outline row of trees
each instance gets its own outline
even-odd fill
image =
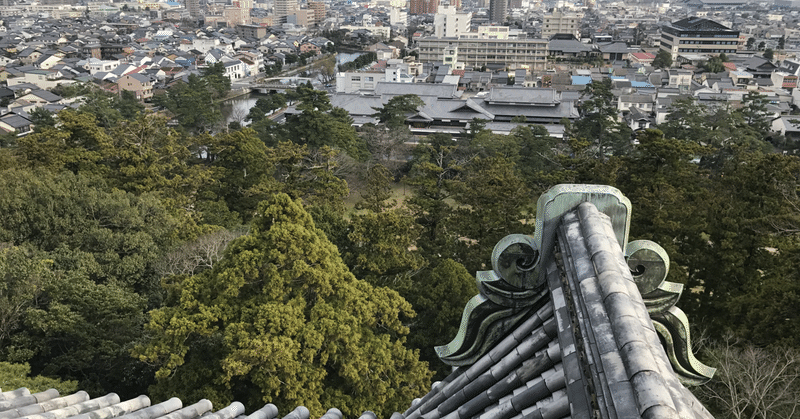
[[[365,165],[368,158],[367,140],[357,135],[340,111],[331,108],[325,94],[303,86],[297,93],[302,111],[264,141],[251,128],[211,135],[180,127],[170,129],[167,118],[144,112],[106,124],[95,117],[92,105],[59,113],[35,132],[0,150],[0,215],[0,267],[4,272],[7,300],[0,301],[3,331],[0,337],[2,356],[16,365],[29,364],[34,373],[74,380],[91,393],[114,391],[128,397],[145,391],[150,384],[155,397],[209,398],[218,403],[239,399],[255,405],[267,399],[285,408],[303,403],[319,415],[323,406],[335,405],[351,415],[370,408],[386,415],[428,389],[431,372],[414,347],[431,347],[454,333],[457,323],[440,317],[436,295],[452,300],[456,311],[476,292],[468,272],[450,259],[427,265],[417,253],[408,253],[417,233],[406,212],[389,203],[384,195],[392,177],[376,167],[370,180],[374,194],[365,194],[363,210],[348,217],[342,200],[350,191],[340,175],[343,163]],[[410,278],[423,272],[440,280],[429,287],[414,286]],[[406,299],[383,282],[402,284]],[[410,328],[421,332],[413,334],[417,346],[405,341]],[[337,123],[345,134],[328,136]],[[278,135],[293,136],[296,142],[281,141]],[[426,333],[438,341],[424,343]],[[415,297],[416,313],[408,302]]]
[[[236,399],[255,405],[271,400],[284,410],[302,403],[321,416],[323,407],[336,406],[350,416],[370,408],[381,416],[404,409],[413,397],[426,393],[431,377],[448,373],[431,349],[454,337],[465,302],[476,293],[473,272],[487,268],[493,245],[507,234],[531,231],[538,194],[557,183],[598,183],[616,186],[633,201],[632,239],[647,238],[664,246],[671,258],[670,280],[688,285],[681,304],[695,324],[707,325],[709,341],[720,342],[726,330],[738,339],[772,350],[796,351],[799,322],[791,309],[797,302],[797,157],[770,152],[780,141],[767,142],[762,96],[749,95],[740,109],[707,109],[691,100],[677,101],[670,119],[659,129],[634,133],[618,122],[608,82],[589,85],[581,119],[566,126],[566,139],[553,139],[541,125],[519,126],[509,135],[495,135],[476,119],[460,138],[435,133],[411,149],[403,116],[422,105],[417,96],[399,96],[375,111],[380,123],[355,132],[345,111],[332,107],[325,93],[304,85],[286,96],[266,98],[250,111],[251,127],[216,134],[194,133],[193,124],[172,128],[162,116],[118,110],[119,118],[107,126],[92,107],[60,112],[52,121],[0,151],[0,268],[5,278],[5,298],[0,301],[0,354],[14,364],[29,363],[32,372],[77,381],[83,389],[132,396],[150,390],[157,399],[177,395],[188,400],[206,397],[219,404]],[[285,101],[297,101],[299,112],[278,126],[265,115]],[[727,416],[728,406],[712,397],[710,407]],[[343,204],[350,195],[359,195],[354,209]],[[214,83],[196,78],[208,95]]]

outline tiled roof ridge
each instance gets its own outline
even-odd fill
[[[629,418],[708,419],[713,417],[685,386],[705,383],[715,372],[692,357],[686,316],[675,306],[683,286],[666,281],[670,259],[662,247],[647,240],[628,242],[632,204],[618,189],[599,185],[559,185],[543,194],[538,203],[535,235],[512,234],[499,241],[492,254],[492,270],[477,272],[478,294],[466,304],[459,332],[450,344],[435,348],[442,361],[459,367],[421,399],[416,399],[404,414],[396,413],[390,419],[556,419],[560,418],[603,419]],[[485,345],[475,339],[480,334],[486,334]]]
[[[579,331],[586,342],[586,359],[592,376],[584,378],[594,380],[600,410],[613,410],[619,417],[665,418],[712,417],[679,381],[672,368],[614,233],[609,217],[601,212],[591,203],[585,202],[563,217],[559,235],[559,246],[572,266],[573,276],[568,279],[576,304],[583,304]],[[629,411],[632,407],[639,411]]]
[[[255,411],[249,415],[245,415],[245,406],[237,400],[217,411],[213,411],[212,403],[208,399],[203,399],[191,405],[185,406],[179,398],[172,398],[152,406],[150,398],[145,395],[122,401],[115,392],[91,399],[86,391],[79,391],[62,397],[55,388],[33,394],[25,387],[0,393],[0,418],[5,419],[183,419],[274,419],[309,419],[309,410],[303,406],[299,406],[287,414],[281,417],[276,406],[270,403]],[[342,419],[342,411],[331,407],[320,419]],[[374,418],[373,412],[365,412],[360,417],[365,419]]]
[[[434,389],[422,399],[415,401],[410,409],[402,415],[407,419],[436,419],[440,418],[457,419],[480,417],[503,419],[525,414],[541,418],[542,411],[563,412],[562,416],[551,416],[557,418],[568,415],[569,410],[566,396],[559,393],[565,386],[564,373],[560,364],[560,348],[554,339],[556,328],[551,304],[546,304],[530,316],[474,364],[457,369],[441,383],[434,384]]]

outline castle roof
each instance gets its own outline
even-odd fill
[[[558,185],[539,200],[536,236],[512,235],[499,242],[492,256],[493,271],[478,272],[480,295],[472,299],[465,310],[460,331],[451,344],[436,348],[443,360],[459,367],[403,414],[403,419],[622,418],[709,418],[713,417],[683,384],[700,384],[712,376],[714,370],[699,363],[688,349],[688,327],[685,316],[675,305],[683,286],[665,281],[670,259],[659,245],[645,241],[627,242],[631,203],[614,188],[582,185]],[[659,335],[669,344],[665,349]]]

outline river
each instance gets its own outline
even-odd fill
[[[234,121],[239,122],[245,127],[248,123],[243,120],[259,98],[265,97],[265,95],[254,93],[248,93],[248,94],[224,101],[221,105],[221,111],[226,125]],[[352,61],[366,52],[359,52],[357,53],[340,53],[336,55],[337,64],[341,64]]]
[[[248,93],[248,94],[231,99],[222,102],[220,110],[225,121],[226,126],[231,122],[240,122],[244,127],[250,123],[245,121],[244,121],[250,110],[256,103],[259,98],[265,97],[265,95],[254,93]]]

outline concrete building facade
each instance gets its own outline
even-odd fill
[[[543,16],[542,31],[542,38],[548,39],[554,35],[559,34],[567,34],[572,35],[579,39],[580,37],[580,28],[581,16],[577,14],[567,14],[560,11],[556,11],[551,14]]]
[[[437,38],[450,37],[458,37],[463,33],[469,32],[472,16],[472,12],[459,12],[455,6],[444,6],[440,5],[434,18],[434,33]]]
[[[464,63],[466,68],[479,68],[483,66],[498,65],[511,69],[545,70],[548,47],[548,41],[543,39],[492,39],[460,38],[444,38],[426,37],[418,40],[419,50],[419,61],[424,62],[443,62],[443,51],[457,47],[459,61]]]
[[[275,0],[274,7],[275,24],[284,23],[286,22],[286,16],[293,14],[294,11],[299,8],[297,0]]]
[[[313,11],[313,24],[320,24],[325,20],[326,16],[326,6],[324,2],[320,1],[308,1],[308,8]]]
[[[410,0],[409,5],[409,13],[413,15],[428,14],[432,14],[436,13],[439,4],[439,0]]]
[[[186,0],[186,7],[188,11],[191,18],[196,19],[203,17],[202,10],[201,12],[200,4],[199,0]]]
[[[677,59],[678,55],[686,54],[712,56],[723,53],[728,54],[737,53],[740,32],[708,19],[697,17],[690,17],[662,26],[660,48],[672,54],[673,61]]]
[[[403,26],[403,27],[408,25],[408,12],[402,8],[396,7],[390,7],[389,12],[389,17],[390,25],[395,26]]]
[[[338,72],[336,78],[336,89],[337,93],[354,93],[360,91],[373,91],[378,82],[381,82],[385,80],[386,76],[385,72],[379,72]]]
[[[508,0],[490,0],[489,5],[489,18],[491,23],[504,24],[508,13]]]
[[[266,37],[268,31],[266,27],[258,25],[237,25],[236,28],[237,34],[241,37],[247,38],[260,39]]]

